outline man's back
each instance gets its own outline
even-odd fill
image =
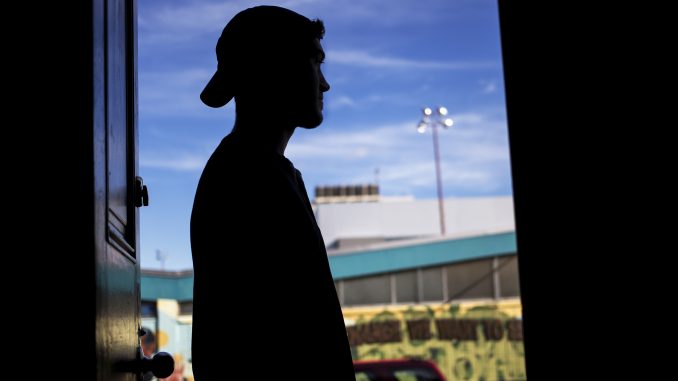
[[[283,155],[264,153],[252,142],[232,134],[224,139],[210,159],[202,175],[195,198],[191,223],[191,237],[195,277],[194,289],[193,360],[197,381],[207,381],[224,370],[224,376],[242,372],[250,377],[258,377],[261,373],[287,375],[293,360],[311,361],[332,374],[308,376],[312,378],[339,379],[353,379],[353,370],[341,312],[330,271],[322,237],[316,223],[299,173]],[[231,354],[228,363],[221,358],[227,345]],[[304,377],[295,371],[294,378]]]

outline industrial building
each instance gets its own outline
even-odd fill
[[[519,380],[525,377],[517,260],[511,197],[450,198],[445,200],[445,215],[448,228],[446,236],[441,236],[437,230],[437,201],[379,197],[375,188],[364,187],[367,200],[356,190],[342,198],[341,192],[316,189],[316,201],[313,205],[317,220],[327,244],[329,260],[355,359],[368,359],[414,357],[434,360],[449,380]],[[184,374],[190,380],[190,345],[193,277],[191,270],[175,272],[142,270],[141,283],[142,307],[142,324],[156,334],[157,348],[173,353],[177,362],[185,367]],[[312,300],[307,310],[287,312],[299,315],[300,321],[313,318]]]

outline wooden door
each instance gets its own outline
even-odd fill
[[[119,369],[119,365],[132,363],[139,358],[139,341],[140,317],[139,308],[140,282],[138,225],[139,187],[134,187],[137,180],[137,110],[135,0],[99,0],[94,2],[94,124],[95,219],[96,315],[95,319],[97,370],[97,379],[102,381],[121,380],[136,380],[141,374]]]
[[[137,185],[136,38],[135,0],[93,0],[68,2],[20,3],[25,9],[13,15],[30,15],[30,25],[14,33],[10,38],[15,44],[7,48],[7,62],[15,64],[5,72],[5,82],[18,85],[8,88],[15,103],[6,106],[9,117],[5,131],[3,152],[12,154],[4,161],[3,185],[6,192],[4,222],[7,251],[5,268],[11,283],[4,288],[10,297],[4,304],[11,322],[5,335],[13,355],[7,377],[15,379],[54,379],[140,380],[142,367],[163,369],[162,375],[171,373],[171,356],[155,356],[151,364],[140,362],[139,317],[140,276],[139,268],[138,209],[142,187]]]

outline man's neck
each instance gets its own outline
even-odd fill
[[[279,121],[267,120],[264,118],[256,118],[248,117],[247,114],[243,115],[236,114],[236,121],[232,132],[251,143],[256,145],[265,151],[272,151],[284,156],[287,145],[294,132],[295,127],[280,125]]]

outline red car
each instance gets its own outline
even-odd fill
[[[447,381],[434,362],[427,360],[393,359],[391,360],[366,360],[353,362],[356,376],[356,381]]]

